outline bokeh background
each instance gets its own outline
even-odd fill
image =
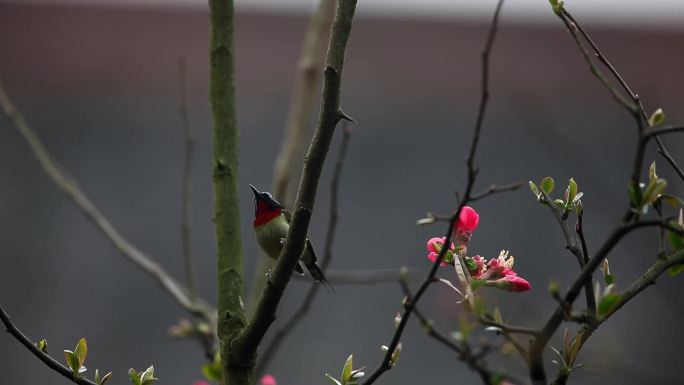
[[[198,133],[194,180],[193,237],[202,296],[215,300],[214,246],[211,216],[211,138],[208,96],[208,14],[205,5],[187,2],[18,2],[0,3],[0,74],[10,95],[59,161],[121,232],[180,279],[183,275],[179,230],[183,133],[178,114],[179,94],[178,57],[187,58],[190,121]],[[360,0],[347,55],[342,99],[345,110],[356,119],[341,187],[341,216],[332,265],[334,269],[414,268],[427,273],[425,239],[444,233],[443,225],[417,228],[415,221],[427,212],[447,213],[455,208],[454,188],[464,187],[464,160],[474,123],[479,92],[479,58],[494,0],[472,8],[425,2],[425,12]],[[127,383],[126,370],[154,365],[161,384],[188,385],[201,377],[202,354],[193,341],[177,341],[168,336],[168,327],[186,314],[150,279],[121,257],[43,173],[18,132],[2,117],[0,129],[0,301],[23,331],[34,339],[47,338],[54,356],[86,336],[90,349],[87,368],[114,371],[114,384]],[[585,226],[590,250],[596,250],[624,209],[636,131],[630,117],[591,76],[569,36],[544,1],[506,3],[492,58],[490,103],[477,160],[480,167],[478,186],[553,176],[559,185],[573,176],[584,192]],[[241,207],[247,278],[251,276],[258,253],[251,227],[252,199],[248,183],[267,189],[283,130],[300,46],[311,4],[260,1],[252,4],[239,3],[236,31],[236,67],[240,147]],[[395,282],[364,286],[338,285],[335,295],[319,294],[310,313],[286,341],[269,369],[283,385],[326,383],[323,372],[338,373],[347,354],[354,353],[356,363],[374,369],[381,358],[380,345],[389,343],[402,295]],[[666,275],[596,332],[578,359],[588,366],[577,371],[572,380],[576,384],[681,384],[681,325],[684,320],[683,281]],[[482,218],[470,250],[490,258],[507,248],[516,256],[517,271],[532,283],[534,289],[521,295],[484,290],[489,305],[498,305],[510,322],[531,326],[540,326],[556,305],[546,292],[551,277],[566,288],[578,270],[551,215],[524,189],[475,203]],[[652,9],[623,12],[637,1],[618,8],[584,6],[576,13],[651,111],[662,106],[670,122],[684,121],[684,53],[681,3],[652,2]],[[403,340],[404,348],[399,365],[380,380],[389,384],[441,383],[476,384],[479,379],[411,321]],[[68,384],[7,335],[0,337],[1,384]],[[610,256],[612,270],[623,288],[655,259],[656,233],[643,231],[629,237]],[[433,287],[421,305],[443,331],[455,331],[459,312],[455,295],[444,287]],[[327,162],[310,236],[322,244],[325,231],[332,161]],[[309,284],[293,282],[279,309],[280,323],[295,309]],[[651,147],[645,162],[656,160],[673,193],[683,194],[682,184]],[[495,359],[492,363],[524,376],[524,365],[514,356]],[[665,138],[675,158],[684,163],[683,138],[674,136]],[[551,343],[560,347],[560,334]]]

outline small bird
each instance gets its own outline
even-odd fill
[[[253,225],[258,243],[270,258],[277,259],[280,253],[288,233],[291,217],[291,213],[283,208],[281,204],[273,198],[270,193],[260,191],[250,184],[254,196],[255,206],[255,217]],[[299,262],[295,267],[295,271],[300,274],[304,273],[302,266],[306,267],[313,278],[317,281],[323,284],[330,290],[331,289],[323,273],[317,264],[317,258],[311,241],[307,238],[305,247]]]

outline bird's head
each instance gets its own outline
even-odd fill
[[[281,214],[282,206],[277,200],[275,200],[269,192],[261,192],[252,185],[250,183],[250,187],[254,195],[255,211],[254,227],[267,222]]]

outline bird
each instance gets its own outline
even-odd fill
[[[253,222],[253,226],[258,244],[269,257],[277,261],[288,233],[291,219],[291,213],[285,209],[269,192],[262,192],[250,184],[250,187],[254,195],[255,213],[255,218]],[[317,264],[317,259],[313,245],[307,237],[305,246],[299,261],[295,268],[295,272],[303,276],[304,272],[303,267],[307,269],[312,277],[317,281],[324,285],[330,292],[332,288],[329,284],[322,271]]]

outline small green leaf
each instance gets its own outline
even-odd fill
[[[529,186],[532,192],[536,198],[539,198],[540,194],[539,188],[537,186],[534,182],[530,181],[529,182]]]
[[[99,371],[98,369],[95,369],[95,383],[99,385],[101,385],[102,381],[100,376]]]
[[[604,280],[606,284],[606,285],[610,285],[614,283],[615,282],[615,278],[614,275],[610,274],[606,274],[605,276],[604,274]]]
[[[221,373],[220,368],[215,365],[215,363],[208,363],[204,365],[203,365],[201,369],[202,372],[206,379],[212,381],[220,381],[221,379]]]
[[[561,207],[565,207],[565,201],[564,201],[561,199],[555,199],[554,202],[557,206]]]
[[[345,384],[348,382],[351,377],[353,369],[353,354],[351,354],[346,360],[342,370],[341,379],[342,383]]]
[[[131,368],[130,368],[128,372],[130,378],[133,385],[141,385],[140,378],[140,376],[135,369]]]
[[[560,290],[560,287],[558,282],[552,279],[549,283],[548,290],[550,295],[554,296],[558,295]]]
[[[402,344],[400,341],[396,347],[391,357],[390,362],[392,366],[395,366],[396,364],[397,363],[402,351]]]
[[[495,307],[493,314],[494,321],[499,324],[503,324],[503,321],[501,313],[498,307]]]
[[[549,195],[553,192],[555,184],[554,179],[550,177],[546,177],[542,180],[540,185],[545,194]]]
[[[652,127],[662,124],[665,119],[665,115],[662,109],[663,108],[659,108],[654,111],[649,119],[649,126]]]
[[[655,161],[653,161],[650,166],[649,169],[649,184],[651,184],[655,182],[658,178],[656,172],[656,165]]]
[[[675,276],[681,273],[682,270],[684,270],[684,264],[680,264],[671,267],[668,269],[668,273],[672,276]]]
[[[64,353],[66,361],[69,367],[74,375],[74,378],[78,378],[79,372],[80,367],[81,367],[79,360],[75,353],[69,350],[64,350]]]
[[[48,349],[47,351],[48,345],[46,339],[42,339],[37,343],[35,344],[38,349],[42,352],[46,354],[48,354]]]
[[[576,183],[572,177],[571,179],[570,177],[568,186],[565,193],[565,199],[566,207],[570,206],[574,200],[577,194],[577,191],[578,187]]]
[[[673,249],[676,251],[684,248],[684,237],[674,232],[670,231],[668,231],[668,240]]]
[[[325,373],[326,378],[334,385],[342,385],[339,381],[327,373]]]
[[[74,352],[78,358],[81,367],[84,363],[87,356],[87,345],[86,340],[85,338],[81,338],[78,343],[76,347]]]
[[[642,191],[639,185],[635,184],[630,184],[628,187],[628,192],[632,206],[638,209],[642,206],[643,196]]]
[[[153,381],[158,380],[158,379],[154,377],[154,367],[150,366],[140,375],[140,379],[141,385],[148,385],[152,383]]]
[[[622,297],[621,294],[615,293],[610,293],[603,297],[600,301],[598,306],[599,316],[603,316],[611,312],[615,307]]]

